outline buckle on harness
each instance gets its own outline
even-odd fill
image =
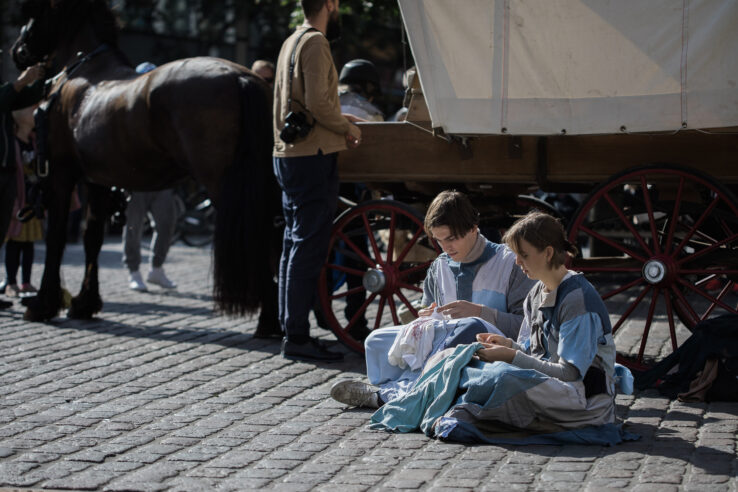
[[[38,159],[37,164],[37,175],[40,177],[47,177],[49,172],[49,163],[48,159],[44,158],[45,159]]]

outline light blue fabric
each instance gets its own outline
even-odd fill
[[[623,430],[621,426],[616,424],[606,424],[599,426],[591,426],[553,433],[539,434],[511,433],[516,435],[505,437],[484,433],[471,423],[457,420],[451,417],[443,417],[435,428],[437,437],[443,440],[468,443],[524,445],[538,444],[553,445],[576,444],[614,445],[624,441],[640,440],[640,436]]]
[[[503,362],[485,363],[472,358],[480,343],[457,346],[450,358],[440,362],[423,375],[406,395],[386,404],[372,416],[372,427],[404,432],[419,428],[428,435],[464,442],[548,443],[612,444],[639,437],[624,431],[614,423],[614,398],[612,391],[585,400],[583,383],[566,383],[532,369],[524,369]],[[602,365],[609,375],[614,376],[614,345],[608,318],[603,321],[601,313],[607,314],[601,300],[588,282],[579,274],[563,280],[556,297],[545,298],[540,289],[531,292],[526,300],[526,321],[531,321],[532,333],[528,342],[535,357],[556,361],[562,359],[575,366],[583,376],[592,364]],[[486,434],[471,422],[476,418],[496,420],[524,428],[537,418],[548,419],[560,427],[582,427],[554,433],[540,434],[522,429],[496,434]],[[621,387],[627,390],[629,373],[622,367]],[[467,411],[472,421],[464,421]]]
[[[485,409],[491,409],[504,404],[517,395],[546,381],[546,376],[534,370],[522,369],[503,362],[487,363],[472,358],[482,344],[459,345],[451,356],[435,365],[419,380],[413,389],[401,398],[386,404],[372,415],[370,428],[402,432],[410,432],[420,429],[428,436],[458,442],[502,444],[581,444],[614,445],[623,441],[636,440],[641,436],[624,431],[621,426],[611,423],[551,433],[533,433],[523,430],[512,430],[503,434],[485,433],[471,423],[443,416],[453,405],[476,405]],[[457,397],[459,390],[463,390],[461,396]]]
[[[388,353],[398,333],[402,330],[402,326],[395,326],[372,331],[365,341],[365,353],[368,379],[372,384],[380,386],[379,394],[382,401],[388,401],[405,392],[419,377],[421,371],[413,371],[409,368],[402,368],[389,364]],[[452,324],[440,321],[434,324],[434,339],[431,355],[442,348],[444,339],[453,328]]]
[[[443,299],[448,297],[448,293],[441,292],[439,283],[440,271],[444,267],[450,270],[454,280],[456,292],[451,293],[454,299],[465,300],[481,303],[490,294],[482,294],[479,301],[475,300],[475,294],[479,295],[474,289],[474,281],[478,273],[487,263],[494,262],[495,268],[499,276],[509,266],[514,267],[514,257],[497,253],[506,248],[502,245],[491,242],[485,239],[486,243],[485,248],[481,255],[477,260],[467,263],[454,262],[445,252],[438,256],[428,269],[423,285],[423,305],[428,306],[435,301],[439,305],[443,304]],[[510,279],[505,277],[501,283],[499,293],[502,297],[502,303],[498,298],[490,299],[496,304],[488,306],[504,312],[508,310],[506,291]],[[486,292],[497,292],[490,290],[487,285]]]
[[[468,345],[459,345],[450,356],[441,361],[428,370],[417,382],[412,390],[401,398],[388,402],[374,413],[371,418],[371,427],[375,429],[384,429],[402,432],[411,432],[420,428],[428,435],[432,430],[433,422],[447,411],[454,401],[461,376],[461,371],[469,362],[476,351],[483,347],[480,343],[476,343]]]
[[[482,254],[477,260],[467,263],[462,263],[452,260],[446,253],[442,253],[439,258],[445,260],[453,275],[456,280],[456,297],[459,299],[473,299],[474,296],[473,287],[474,280],[480,268],[498,254],[503,245],[493,243],[488,241]],[[499,307],[490,305],[493,308],[506,310],[506,302]]]
[[[634,378],[630,370],[626,367],[620,364],[616,363],[614,364],[615,370],[615,377],[619,390],[622,394],[629,395],[633,394],[634,386]]]
[[[389,363],[386,355],[389,351],[397,335],[403,327],[391,327],[373,331],[365,342],[368,380],[373,384],[379,386],[378,392],[381,400],[387,402],[402,396],[408,391],[420,376],[421,370],[402,369]],[[463,337],[463,342],[453,335],[459,330],[463,330],[466,324],[472,323],[479,318],[461,318],[453,320],[436,322],[434,326],[434,339],[429,358],[440,351],[461,344],[468,344],[476,341],[475,336]]]
[[[524,306],[526,317],[523,324],[531,327],[529,343],[521,343],[526,349],[526,353],[539,359],[557,362],[562,359],[576,367],[580,374],[580,379],[584,377],[597,356],[603,361],[597,365],[614,379],[614,364],[616,352],[608,313],[604,304],[594,288],[580,273],[567,275],[556,290],[547,296],[543,291],[544,285],[540,282],[530,291]],[[552,295],[555,295],[554,305],[550,304]]]
[[[495,408],[507,402],[516,395],[529,389],[545,381],[548,377],[534,369],[523,369],[504,362],[498,362],[488,363],[474,358],[462,371],[458,387],[464,391],[455,404],[474,404],[484,408]]]
[[[486,290],[481,290],[472,292],[471,302],[483,305],[494,309],[501,312],[507,312],[507,298],[505,294],[500,292],[484,289]]]
[[[586,313],[566,321],[560,325],[559,330],[558,356],[579,369],[580,381],[587,372],[597,352],[597,348],[603,331],[602,324],[598,315],[594,313]]]

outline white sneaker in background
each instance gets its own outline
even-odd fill
[[[147,291],[147,287],[143,280],[143,279],[139,271],[131,271],[129,278],[129,288],[132,290],[142,292]]]
[[[147,282],[155,284],[166,289],[173,289],[177,287],[177,284],[169,279],[166,275],[162,267],[153,267],[149,273],[147,277]]]

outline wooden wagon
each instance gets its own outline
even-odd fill
[[[738,123],[738,32],[738,4],[720,0],[674,1],[542,0],[399,0],[419,76],[408,89],[410,96],[407,122],[362,124],[363,146],[339,155],[341,181],[365,183],[384,199],[358,204],[344,211],[335,222],[330,255],[321,275],[320,296],[327,323],[347,346],[361,352],[361,325],[366,318],[369,329],[402,322],[404,310],[414,315],[425,270],[439,250],[425,235],[421,224],[424,208],[437,191],[453,187],[471,193],[488,229],[503,228],[529,208],[551,208],[530,192],[585,193],[578,210],[567,221],[569,239],[582,250],[570,268],[586,273],[610,307],[615,334],[626,327],[638,333],[634,348],[620,351],[636,366],[674,350],[702,318],[738,311]],[[669,330],[660,341],[648,335],[657,320]]]

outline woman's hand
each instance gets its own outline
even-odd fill
[[[455,319],[469,317],[481,317],[482,308],[482,304],[477,304],[462,300],[458,300],[439,307],[438,310],[444,317],[449,317]]]
[[[418,310],[418,317],[422,317],[431,316],[433,312],[437,305],[434,301],[429,307],[422,309]]]
[[[503,346],[503,347],[512,348],[513,341],[510,339],[498,334],[488,333],[480,333],[475,336],[477,341],[485,344]]]
[[[489,344],[483,344],[485,346],[474,354],[481,360],[487,362],[493,362],[500,361],[510,363],[512,362],[515,356],[516,350],[499,345]]]

